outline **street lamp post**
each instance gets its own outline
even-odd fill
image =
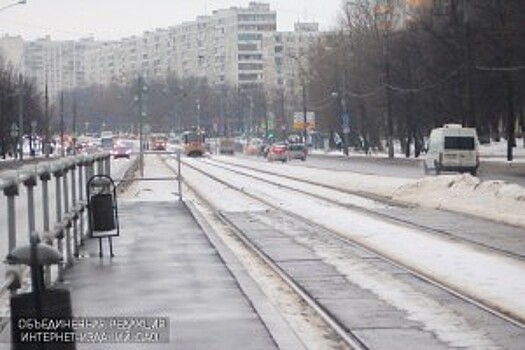
[[[197,113],[197,128],[200,130],[201,111],[200,100],[198,99],[196,99],[196,103]]]
[[[76,155],[77,151],[77,110],[76,95],[74,96],[73,105],[73,126],[72,130],[73,136],[72,140],[73,144],[73,154]]]
[[[45,157],[48,158],[50,154],[51,146],[50,134],[49,107],[49,99],[48,92],[47,75],[46,77],[45,87],[44,102],[44,141],[43,148]]]
[[[31,130],[29,137],[30,156],[33,157],[35,156],[35,148],[36,134],[36,130],[37,122],[34,120],[30,122]]]
[[[147,90],[147,86],[144,82],[143,76],[139,76],[138,81],[137,91],[136,95],[134,99],[138,105],[138,118],[139,126],[138,124],[139,142],[139,169],[141,178],[145,177],[144,176],[144,159],[143,128],[143,119],[145,116],[143,101],[144,94]]]
[[[302,96],[303,118],[303,141],[306,145],[307,139],[307,107],[306,84],[306,74],[305,69],[303,66],[302,59],[304,59],[304,56],[298,56],[290,55],[289,57],[293,59],[297,63],[300,76],[302,92]]]
[[[249,95],[249,103],[250,103],[249,107],[249,111],[248,130],[248,139],[250,140],[252,135],[253,123],[253,111],[254,107],[253,96],[251,95]]]
[[[393,133],[392,106],[392,96],[390,85],[390,62],[388,45],[389,37],[392,25],[394,5],[388,1],[387,4],[377,5],[375,9],[376,22],[376,26],[378,25],[381,27],[383,36],[383,52],[384,60],[386,101],[387,103],[387,136],[388,158],[394,158]]]
[[[65,150],[65,141],[64,136],[65,138],[64,131],[65,133],[64,126],[64,99],[63,92],[61,92],[60,99],[60,137],[61,153],[61,157],[63,157],[66,155]]]
[[[302,94],[303,114],[303,142],[306,146],[307,140],[307,111],[306,94],[306,90],[304,78],[303,76],[302,81]]]
[[[22,131],[24,130],[23,125],[23,112],[24,114],[23,107],[23,77],[21,73],[19,73],[19,88],[18,95],[19,93],[18,100],[18,109],[19,115],[18,124],[19,131],[18,135],[19,153],[19,158],[22,162],[23,158],[23,141],[24,143],[23,136],[24,132]]]
[[[17,151],[18,139],[19,129],[16,123],[12,123],[10,130],[10,135],[13,140],[13,157],[17,158]]]

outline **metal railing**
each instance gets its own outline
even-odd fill
[[[7,251],[3,248],[1,253],[8,253],[20,245],[28,245],[31,233],[39,232],[40,239],[44,242],[57,248],[64,258],[64,264],[59,265],[57,279],[62,280],[64,268],[72,265],[75,257],[79,257],[79,247],[86,237],[87,229],[87,206],[86,187],[87,181],[95,174],[111,175],[110,153],[104,152],[99,154],[75,156],[23,166],[16,170],[4,171],[0,173],[0,188],[6,198],[7,208],[6,212],[7,230]],[[0,285],[0,294],[9,289],[13,291],[20,287],[22,270],[18,267],[10,267],[5,269],[6,278]],[[46,267],[46,284],[50,286],[52,282],[50,267]],[[23,212],[27,214],[27,226],[25,230],[22,226],[26,220],[16,215]],[[22,192],[26,193],[26,201],[16,199]],[[41,201],[35,200],[37,189],[41,196]]]

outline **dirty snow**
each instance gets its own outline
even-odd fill
[[[213,157],[234,164],[243,164],[262,170],[270,170],[278,174],[289,176],[350,191],[370,194],[405,203],[415,204],[426,208],[439,208],[477,216],[509,224],[525,227],[525,187],[496,180],[483,181],[468,174],[456,174],[427,177],[420,179],[397,178],[384,176],[361,174],[303,167],[288,166],[281,164],[255,162],[237,157],[215,156]]]
[[[213,168],[213,173],[240,188],[245,192],[270,201],[297,215],[305,217],[328,229],[342,234],[407,266],[417,267],[418,271],[435,278],[457,290],[461,290],[479,300],[484,300],[500,309],[525,318],[525,263],[503,256],[493,255],[470,246],[390,222],[385,221],[332,205],[319,199],[293,192],[279,186],[261,184],[256,180],[240,177],[233,173]],[[217,205],[219,210],[229,211],[232,205],[238,208],[233,202],[246,200],[228,194],[231,192],[216,187],[205,195]],[[307,170],[303,168],[284,166],[280,164],[274,167],[283,171],[299,170],[304,173],[317,172],[317,179],[324,178],[318,174],[319,170]],[[383,298],[390,299],[395,303],[395,290],[387,286],[381,292]],[[450,176],[461,180],[457,183],[475,186],[476,180],[468,176]],[[423,319],[419,311],[411,313]],[[267,169],[274,164],[261,164]],[[444,197],[443,191],[437,190]],[[439,188],[449,188],[445,185]]]

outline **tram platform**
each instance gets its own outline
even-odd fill
[[[115,256],[110,259],[107,244],[104,248],[104,256],[100,259],[97,240],[88,241],[82,259],[65,274],[65,286],[71,291],[74,315],[81,318],[120,317],[129,318],[140,317],[167,318],[169,322],[169,342],[150,344],[154,349],[268,349],[277,348],[273,338],[230,272],[224,261],[183,202],[134,202],[123,202],[120,207],[121,236],[113,239]],[[145,349],[147,344],[100,344],[100,349]],[[94,344],[78,343],[76,349],[94,349]],[[160,338],[166,340],[165,332]]]
[[[141,332],[145,334],[134,338],[111,338],[97,343],[94,338],[86,337],[83,342],[76,342],[76,349],[297,349],[305,349],[284,319],[277,312],[234,255],[217,236],[210,237],[210,228],[205,226],[192,205],[178,200],[174,185],[158,181],[133,185],[118,203],[120,235],[113,238],[114,257],[110,257],[107,237],[103,239],[103,257],[99,256],[99,239],[88,239],[83,246],[79,257],[71,268],[67,269],[60,287],[70,290],[74,319],[101,320],[108,322],[124,322],[123,331],[131,330],[127,326],[132,322],[151,325],[152,320],[160,320],[153,329],[138,325],[133,330],[132,335]],[[0,349],[9,349],[9,326],[0,335]],[[147,164],[146,169],[156,168],[159,164]],[[162,327],[162,321],[167,321],[167,328]],[[158,176],[166,174],[149,174]]]

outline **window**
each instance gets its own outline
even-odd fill
[[[262,64],[256,63],[239,63],[238,66],[239,70],[262,70]]]
[[[239,44],[238,46],[238,50],[241,51],[257,51],[258,48],[256,44]]]
[[[475,141],[474,137],[466,137],[462,136],[464,137],[445,137],[445,149],[458,150],[474,150],[475,148]]]
[[[263,39],[261,34],[253,33],[241,33],[239,34],[238,35],[238,40],[241,41],[255,41]]]

